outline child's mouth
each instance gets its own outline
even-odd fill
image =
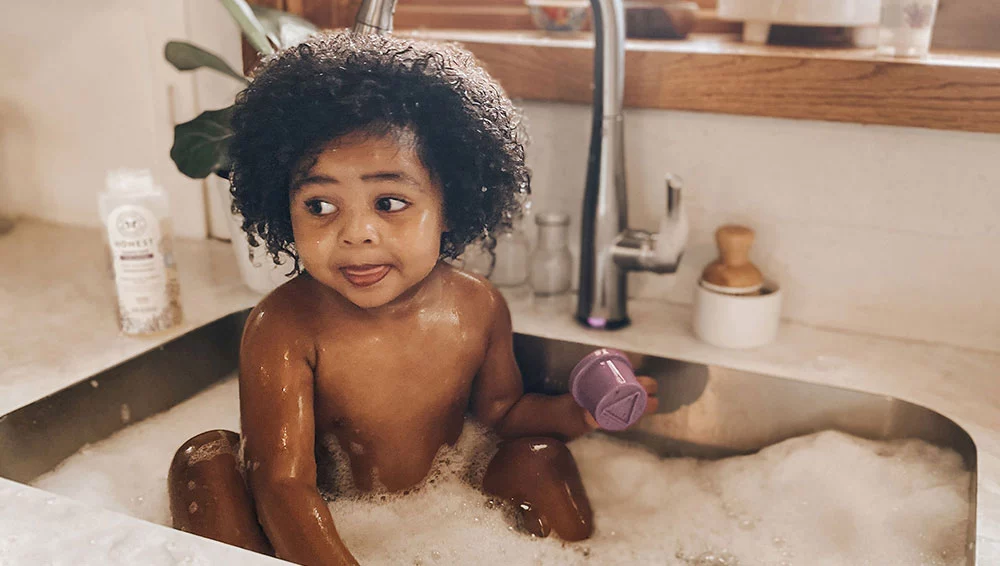
[[[369,287],[379,282],[390,272],[390,265],[358,265],[356,266],[349,266],[340,268],[340,270],[346,280],[356,287]]]

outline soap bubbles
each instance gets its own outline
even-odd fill
[[[514,510],[491,499],[477,489],[497,439],[469,420],[456,447],[442,447],[426,480],[404,493],[358,493],[342,483],[329,503],[338,531],[352,553],[365,564],[479,565],[540,564],[550,565],[675,564],[682,566],[746,566],[752,564],[909,564],[930,566],[964,564],[968,521],[970,476],[957,453],[916,440],[877,442],[830,431],[791,439],[749,455],[708,462],[687,458],[663,459],[643,448],[597,433],[569,442],[595,514],[596,531],[591,539],[577,543],[529,536],[519,530]],[[234,378],[165,413],[138,423],[67,459],[59,468],[34,482],[37,487],[169,526],[170,522],[164,474],[178,445],[195,434],[218,427],[237,430],[239,419],[237,384]],[[325,439],[340,469],[347,469],[350,446],[341,451],[335,440]],[[334,482],[352,482],[350,472],[335,474]]]

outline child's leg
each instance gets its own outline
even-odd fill
[[[273,555],[273,551],[257,519],[251,495],[244,481],[239,460],[239,435],[231,431],[215,430],[197,435],[183,444],[175,454],[168,475],[170,506],[174,528],[265,554]]]
[[[590,537],[593,531],[593,515],[574,459],[564,443],[550,438],[532,437],[502,442],[498,451],[488,466],[483,482],[483,488],[486,493],[501,497],[513,503],[520,511],[525,528],[537,536],[547,536],[551,530],[565,541],[577,541]]]

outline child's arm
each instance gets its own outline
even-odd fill
[[[492,330],[485,361],[475,381],[472,402],[472,412],[485,424],[493,428],[504,438],[531,436],[553,436],[567,441],[598,428],[598,424],[588,412],[577,404],[570,394],[554,396],[538,394],[524,394],[522,377],[513,355],[513,338],[510,312],[502,295],[496,289],[492,289]],[[658,406],[655,395],[656,383],[652,379],[643,377],[639,380],[650,395],[645,413],[655,412]]]
[[[314,451],[313,372],[315,353],[312,340],[296,325],[293,314],[281,308],[273,294],[251,313],[242,339],[240,361],[240,406],[246,473],[260,522],[279,558],[302,564],[344,565],[357,563],[338,535],[329,509],[317,490],[316,479],[317,470]]]

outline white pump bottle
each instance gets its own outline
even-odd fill
[[[129,335],[153,333],[168,329],[180,323],[182,317],[179,296],[179,287],[172,247],[172,234],[167,196],[160,186],[155,185],[151,173],[147,170],[118,169],[107,173],[106,191],[99,195],[100,214],[105,225],[112,262],[117,296],[119,326],[122,332]]]

